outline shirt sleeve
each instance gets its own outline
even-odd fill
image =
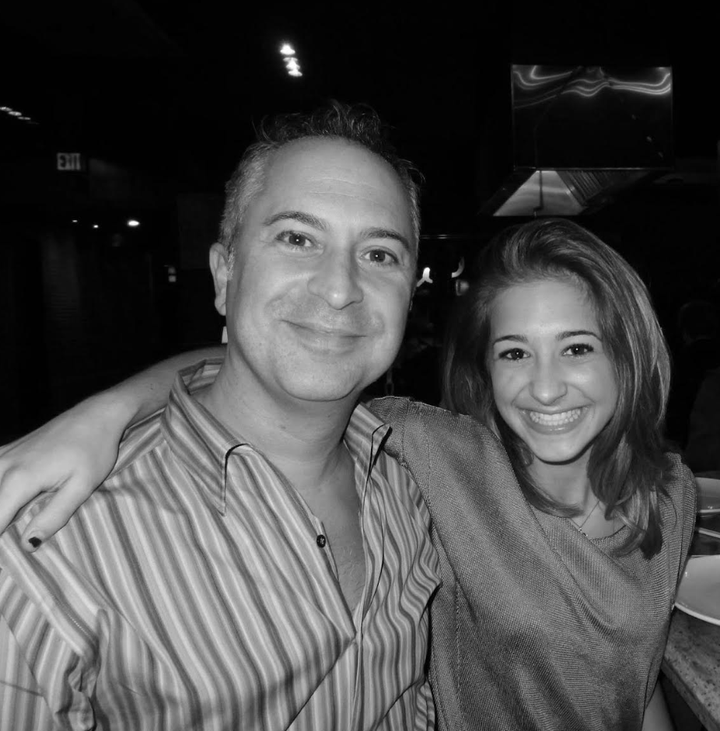
[[[90,700],[80,688],[83,682],[82,662],[34,604],[28,599],[5,571],[0,570],[0,729],[31,729],[35,731],[58,730],[77,731],[96,728],[96,721]]]
[[[0,615],[0,729],[30,729],[41,731],[53,729],[52,715],[25,657],[22,650],[4,617]]]

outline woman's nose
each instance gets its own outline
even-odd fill
[[[567,391],[567,385],[563,369],[560,365],[553,361],[547,361],[545,362],[540,362],[535,366],[530,386],[532,395],[538,402],[549,405],[566,395]]]

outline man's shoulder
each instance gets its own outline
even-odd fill
[[[118,458],[110,476],[117,475],[138,460],[145,458],[155,450],[162,447],[178,430],[184,432],[201,430],[200,425],[194,423],[192,400],[194,395],[212,384],[222,363],[222,359],[206,358],[183,368],[177,374],[173,389],[162,407],[139,423],[129,428],[124,435],[119,447]]]
[[[128,431],[120,443],[118,459],[112,471],[106,478],[78,508],[70,517],[65,527],[54,537],[62,542],[69,538],[72,542],[79,537],[75,535],[79,524],[85,525],[96,519],[97,512],[102,504],[115,500],[127,491],[137,495],[140,491],[145,492],[151,497],[156,490],[150,475],[157,473],[156,465],[166,465],[171,456],[162,433],[161,422],[162,410]],[[9,540],[18,545],[23,531],[34,515],[38,513],[53,494],[43,493],[30,502],[18,514],[7,532]],[[90,540],[86,534],[82,540]]]
[[[113,478],[119,475],[133,463],[146,457],[152,452],[162,446],[165,441],[162,426],[162,418],[166,408],[167,404],[157,411],[126,431],[120,443],[118,451],[118,457],[114,467],[107,479]]]

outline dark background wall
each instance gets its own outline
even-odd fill
[[[426,350],[419,368],[395,372],[393,386],[419,397],[436,398],[432,347],[441,339],[444,319],[454,296],[453,274],[462,258],[468,269],[478,250],[509,220],[480,214],[484,187],[505,154],[501,142],[509,131],[509,71],[511,63],[670,65],[673,70],[673,135],[676,157],[672,174],[625,192],[611,204],[580,221],[624,253],[648,282],[670,342],[677,346],[676,313],[684,301],[701,296],[718,303],[720,285],[717,169],[719,120],[714,57],[718,10],[676,8],[671,16],[651,2],[557,4],[551,9],[532,3],[487,3],[479,10],[353,7],[329,12],[291,5],[231,9],[223,1],[168,3],[157,0],[69,0],[63,4],[30,0],[4,9],[0,106],[22,111],[28,122],[0,111],[0,398],[0,442],[15,437],[86,395],[167,354],[218,340],[222,323],[214,311],[206,257],[216,231],[225,181],[263,114],[309,108],[329,97],[371,103],[394,128],[395,143],[425,172],[421,266],[432,268],[435,285],[421,287],[409,328],[406,354]],[[277,50],[284,39],[295,43],[304,74],[301,80],[288,78]],[[70,172],[57,170],[57,152],[80,152],[84,169]]]

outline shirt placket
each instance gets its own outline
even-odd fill
[[[323,611],[337,623],[353,625],[348,615],[347,606],[339,586],[335,561],[325,537],[325,527],[294,490],[276,471],[271,478],[260,479],[258,468],[259,462],[266,463],[266,459],[248,445],[241,450],[250,475],[269,492],[269,499],[274,511],[283,516],[286,534],[278,537],[281,542],[298,545],[298,540],[307,546],[307,560],[323,597]],[[322,708],[329,709],[333,704],[325,705],[321,702],[318,706],[322,722],[329,728],[354,728],[350,722],[354,700],[350,697],[353,692],[353,669],[357,664],[356,636],[336,661],[322,693],[332,693],[335,698],[344,699],[338,704],[334,704],[335,712],[331,717],[324,717]],[[230,470],[226,475],[226,480],[243,482],[242,474],[232,475]]]

